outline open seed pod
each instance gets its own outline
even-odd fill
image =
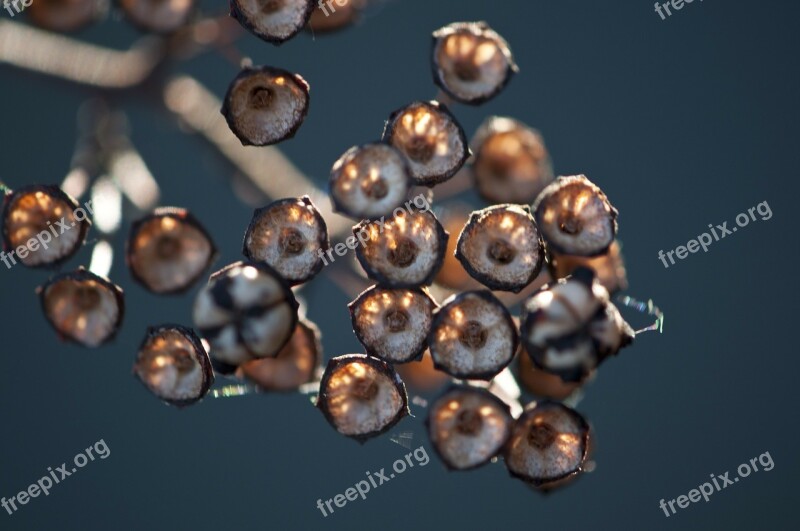
[[[182,407],[195,403],[204,397],[214,382],[214,376],[209,357],[198,336],[191,329],[177,325],[168,324],[149,328],[140,348],[133,369],[133,373],[151,393],[161,400],[171,405]]]
[[[464,130],[446,106],[436,101],[427,102],[417,101],[393,112],[390,116],[383,133],[383,140],[401,151],[408,158],[412,176],[417,185],[431,187],[449,179],[458,172],[471,154]]]
[[[299,75],[276,68],[266,66],[262,67],[247,67],[233,80],[227,91],[221,111],[231,130],[244,145],[264,146],[278,143],[294,136],[304,121],[307,114],[310,100],[308,83]]]
[[[308,24],[308,29],[314,33],[325,33],[337,31],[345,28],[358,21],[362,10],[366,7],[367,0],[337,0],[329,2],[321,1],[315,6]]]
[[[557,254],[551,254],[548,264],[552,277],[556,279],[566,278],[574,272],[578,267],[587,267],[595,270],[599,282],[612,294],[625,290],[628,286],[626,270],[619,241],[615,240],[605,253],[592,257],[587,257]]]
[[[322,255],[330,246],[326,223],[307,195],[299,198],[290,198],[278,200],[263,208],[256,210],[244,237],[243,254],[248,260],[267,263],[292,285],[303,283],[314,277],[323,268]]]
[[[517,357],[518,363],[518,381],[528,392],[538,397],[546,398],[561,401],[565,400],[574,394],[581,388],[582,384],[574,382],[565,382],[558,376],[549,372],[537,368],[533,363],[529,355],[522,349]]]
[[[433,32],[432,66],[435,83],[452,98],[463,103],[475,105],[480,104],[496,96],[506,85],[518,70],[507,42],[484,22],[453,23]]]
[[[65,33],[77,31],[97,21],[108,11],[108,0],[38,0],[31,3],[25,8],[25,12],[35,26],[52,31]]]
[[[143,31],[155,33],[172,33],[186,24],[196,5],[195,0],[118,0],[119,7],[130,22]]]
[[[265,41],[279,45],[293,37],[305,27],[317,2],[310,0],[230,0],[230,15],[236,19],[244,28]]]
[[[351,354],[337,357],[330,360],[321,381],[317,406],[323,413],[328,421],[339,433],[363,442],[388,430],[409,413],[407,393],[404,384],[391,365],[379,359],[359,354]]]

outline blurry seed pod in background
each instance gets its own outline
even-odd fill
[[[34,0],[24,11],[34,25],[43,29],[57,32],[66,33],[77,31],[101,19],[107,13],[109,5],[108,0]]]
[[[448,241],[443,266],[435,278],[435,284],[456,290],[480,289],[482,285],[469,275],[455,255],[458,239],[452,236]],[[448,203],[447,207],[436,212],[439,219],[446,231],[452,235],[459,234],[468,221],[471,214],[469,205]]]
[[[540,369],[535,366],[526,351],[522,348],[517,357],[518,380],[525,390],[538,397],[562,401],[571,396],[582,387],[582,383],[569,382],[565,382],[558,376]]]
[[[292,38],[305,27],[316,4],[315,0],[230,0],[230,15],[236,19],[244,28],[263,40],[278,45]]]
[[[597,273],[598,281],[612,294],[628,289],[627,275],[619,241],[615,240],[605,253],[592,257],[587,257],[557,254],[551,254],[548,264],[550,272],[554,279],[568,278],[578,267],[587,267],[592,269]]]
[[[337,31],[346,28],[359,20],[361,12],[367,5],[367,0],[339,0],[327,5],[323,2],[315,6],[308,23],[308,29],[314,33],[325,33]]]
[[[429,350],[425,350],[419,360],[397,365],[395,368],[410,391],[422,393],[427,393],[439,390],[443,386],[452,380],[449,376],[435,368]]]
[[[196,5],[196,0],[117,0],[118,5],[128,21],[143,31],[162,34],[174,32],[186,24]]]

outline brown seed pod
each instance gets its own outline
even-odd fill
[[[435,367],[457,378],[489,380],[503,370],[511,361],[517,349],[519,341],[517,329],[508,311],[496,297],[488,290],[465,292],[450,298],[435,312],[432,328],[428,342]]]
[[[457,244],[456,256],[468,273],[474,278],[491,289],[509,291],[517,293],[523,289],[537,277],[545,260],[544,245],[529,207],[520,205],[498,205],[474,212],[462,231]]]
[[[195,218],[185,209],[170,207],[164,207],[132,224],[126,246],[126,261],[134,279],[146,289],[157,294],[173,294],[185,292],[200,278],[216,257],[216,250],[210,236]]]
[[[317,406],[323,413],[328,421],[339,433],[363,442],[388,430],[409,413],[407,393],[404,384],[391,365],[379,359],[359,354],[351,354],[337,357],[330,360],[321,381]]]
[[[123,319],[125,307],[122,289],[106,278],[94,274],[81,268],[72,272],[59,274],[37,289],[41,305],[46,318],[62,339],[68,340],[87,347],[97,347],[111,340],[119,330]]]
[[[417,185],[431,187],[449,179],[458,172],[471,154],[464,130],[446,106],[436,101],[427,102],[417,101],[393,112],[390,116],[383,133],[383,140],[400,150],[408,159],[412,176]]]
[[[118,0],[119,6],[126,18],[135,26],[141,30],[147,32],[163,34],[174,32],[186,24],[194,9],[196,4],[195,0]]]
[[[433,32],[432,65],[434,81],[442,90],[455,100],[467,104],[478,105],[498,95],[518,70],[507,42],[484,22],[451,23]]]
[[[583,175],[560,177],[542,191],[533,207],[535,218],[549,249],[554,253],[582,256],[596,256],[605,252],[614,241],[617,230],[617,210],[612,206],[604,193]]]
[[[65,33],[77,31],[100,19],[108,10],[108,0],[39,0],[32,3],[24,10],[34,25],[47,30]]]
[[[366,7],[367,0],[329,0],[327,1],[321,1],[315,6],[308,24],[308,29],[315,33],[327,33],[337,31],[345,28],[358,21],[362,10]]]
[[[134,374],[148,390],[161,400],[171,405],[183,407],[196,403],[204,397],[215,381],[210,359],[198,336],[191,329],[178,325],[166,324],[149,328],[140,348],[132,370]]]
[[[292,38],[304,28],[308,22],[316,2],[312,0],[230,0],[230,15],[236,19],[242,26],[255,35],[265,41],[278,45]]]
[[[289,198],[276,201],[265,207],[255,211],[251,222],[244,236],[243,253],[248,260],[265,263],[273,268],[292,285],[303,283],[314,277],[323,267],[322,256],[330,247],[326,223],[307,195],[299,198]]]
[[[565,382],[558,376],[537,368],[533,363],[530,357],[523,351],[517,356],[518,362],[518,379],[521,385],[530,393],[536,396],[561,401],[565,400],[576,392],[581,387],[581,383]]]
[[[594,257],[589,257],[555,254],[551,254],[548,263],[551,275],[555,279],[565,278],[572,274],[578,267],[587,267],[595,270],[599,282],[612,294],[625,290],[628,286],[626,271],[619,241],[615,240],[605,253]]]
[[[422,393],[428,393],[439,389],[447,383],[451,381],[450,377],[435,368],[429,350],[425,350],[419,360],[404,364],[396,365],[395,367],[398,373],[410,390]]]
[[[225,118],[230,129],[245,146],[251,145],[258,146],[272,145],[294,136],[302,124],[307,114],[310,100],[308,83],[299,75],[275,67],[245,67],[229,86],[221,111]]]

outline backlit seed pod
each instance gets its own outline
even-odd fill
[[[429,338],[429,346],[435,367],[457,378],[488,380],[498,374],[511,362],[518,345],[518,331],[508,311],[496,297],[488,290],[467,292],[451,297],[435,312],[432,328]]]
[[[367,353],[391,363],[403,363],[418,359],[426,347],[427,336],[430,330],[433,312],[437,305],[426,289],[390,289],[373,286],[358,296],[349,306],[354,331]]]
[[[37,290],[45,317],[62,339],[68,340],[87,347],[97,347],[111,340],[119,330],[123,319],[125,306],[122,289],[109,280],[80,268],[75,271],[58,275]]]
[[[391,365],[379,359],[359,354],[351,354],[337,357],[330,360],[321,381],[320,390],[317,405],[331,425],[341,434],[363,441],[387,431],[409,413],[407,394],[404,384]]]
[[[289,340],[298,320],[298,303],[288,285],[272,268],[263,263],[238,262],[212,274],[207,285],[199,292],[194,304],[193,315],[195,325],[205,339],[211,344],[211,355],[215,370],[223,374],[232,374],[240,364],[255,358],[274,357]]]
[[[127,20],[143,31],[155,33],[170,33],[185,25],[195,6],[195,0],[118,0],[119,5]]]
[[[368,0],[338,0],[335,2],[319,2],[312,12],[308,25],[308,29],[314,33],[324,33],[333,32],[347,27],[359,20],[361,11],[365,8]]]
[[[149,328],[138,353],[132,372],[152,394],[168,404],[180,407],[188,406],[202,399],[207,393],[214,381],[214,376],[209,357],[200,340],[193,330],[182,326],[169,324]]]
[[[7,192],[3,199],[2,218],[4,250],[11,256],[4,258],[8,267],[17,261],[28,267],[55,267],[65,262],[81,249],[90,226],[89,213],[78,205],[77,201],[56,186],[33,185]],[[8,259],[14,262],[9,264]]]
[[[562,401],[574,394],[581,387],[581,383],[565,382],[558,376],[542,370],[536,367],[528,355],[523,351],[517,356],[518,360],[518,369],[519,381],[524,388],[530,393],[538,397],[547,398]]]
[[[305,27],[316,4],[315,0],[230,0],[230,15],[236,19],[242,26],[255,35],[264,40],[273,44],[279,45],[293,37]]]
[[[332,168],[329,185],[334,210],[357,220],[378,218],[390,214],[396,208],[402,205],[412,185],[412,180],[406,159],[397,149],[385,144],[369,144],[351,148],[336,161]]]
[[[306,282],[316,275],[323,267],[322,256],[330,247],[326,223],[307,195],[299,198],[290,198],[278,200],[263,208],[256,210],[244,237],[243,254],[248,260],[267,263],[292,285]]]
[[[617,229],[617,210],[612,206],[604,193],[583,175],[560,177],[542,191],[533,207],[535,218],[549,249],[553,253],[583,256],[594,256],[604,253],[614,241]]]
[[[475,105],[480,104],[496,96],[505,86],[518,70],[507,42],[484,22],[454,23],[433,32],[432,66],[435,83],[452,98],[463,103]]]
[[[459,238],[455,255],[468,273],[474,278],[491,289],[509,291],[517,293],[523,289],[537,277],[545,260],[544,246],[529,207],[518,205],[497,205],[473,212]]]
[[[432,404],[426,424],[430,439],[437,453],[450,470],[467,470],[481,466],[500,453],[509,437],[513,421],[508,406],[493,394],[485,389],[467,386],[454,386]]]
[[[294,136],[306,117],[309,105],[309,85],[301,76],[276,68],[266,67],[245,68],[230,84],[221,110],[231,130],[244,145],[264,146],[274,144]]]
[[[463,128],[445,106],[435,101],[427,102],[418,101],[393,112],[390,117],[383,133],[383,140],[400,150],[409,160],[412,177],[417,185],[431,187],[449,179],[458,172],[471,154]]]
[[[107,0],[40,0],[29,3],[25,11],[34,25],[47,30],[58,32],[71,32],[79,30],[96,21],[107,11],[108,5]]]
[[[628,286],[626,270],[619,241],[615,240],[605,253],[594,257],[586,257],[556,254],[551,254],[548,264],[552,276],[556,279],[565,278],[570,275],[579,267],[587,267],[592,269],[596,272],[599,282],[612,294],[625,290]]]
[[[194,217],[184,209],[168,207],[158,209],[152,214],[133,223],[126,246],[126,261],[134,279],[149,291],[158,294],[171,294],[185,292],[200,278],[216,256],[216,250],[210,236]]]

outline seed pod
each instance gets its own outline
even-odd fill
[[[537,223],[550,250],[554,253],[582,256],[596,256],[605,252],[613,242],[617,232],[617,210],[612,206],[603,192],[583,175],[560,177],[542,191],[533,207]]]
[[[127,20],[142,31],[163,34],[174,32],[186,24],[195,7],[195,0],[118,0],[119,5]]]
[[[429,350],[425,350],[419,360],[404,364],[396,365],[395,367],[398,373],[408,388],[412,391],[424,393],[432,392],[441,388],[447,383],[451,381],[450,377],[435,368]]]
[[[314,33],[327,33],[337,31],[345,28],[358,21],[362,10],[366,7],[367,0],[337,0],[336,2],[325,5],[325,2],[319,2],[312,12],[308,25],[308,29]]]
[[[459,238],[456,252],[456,256],[468,273],[474,278],[491,289],[518,292],[522,290],[538,276],[544,262],[544,245],[528,206],[517,205],[497,205],[473,212]]]
[[[472,148],[475,154],[472,164],[473,174],[478,191],[487,200],[493,203],[506,203],[531,204],[543,189],[554,180],[552,164],[543,139],[539,132],[513,119],[495,116],[487,119],[477,131],[472,141]]]
[[[78,252],[83,244],[91,223],[85,210],[79,207],[77,201],[56,186],[29,185],[12,192],[7,192],[4,198],[2,211],[3,241],[6,253],[13,254],[10,258],[16,264],[15,256],[24,265],[31,268],[48,267],[55,267],[65,262]]]
[[[523,351],[517,356],[518,362],[518,379],[522,386],[530,393],[536,396],[561,401],[565,400],[581,388],[581,383],[565,382],[558,376],[537,368],[533,363],[530,357]]]
[[[330,360],[321,381],[320,390],[317,405],[323,413],[328,421],[339,433],[356,439],[361,442],[387,431],[409,413],[407,394],[404,384],[391,365],[379,359],[359,354],[351,354],[337,357]]]
[[[430,439],[437,453],[450,470],[465,470],[477,468],[485,464],[500,452],[508,439],[513,421],[508,406],[488,390],[468,386],[454,386],[431,405],[426,424]]]
[[[146,289],[157,294],[174,294],[186,291],[200,278],[216,256],[216,250],[210,236],[195,218],[186,209],[167,207],[157,209],[151,214],[133,223],[130,232],[126,247],[126,261],[134,279]]]
[[[231,83],[226,94],[221,112],[224,116],[230,129],[239,139],[243,145],[265,146],[277,143],[294,136],[306,117],[309,104],[309,85],[300,75],[291,73],[281,69],[266,66],[253,68],[245,68]]]
[[[498,95],[518,70],[507,42],[484,22],[472,23],[453,23],[433,32],[432,63],[434,82],[453,99],[466,104],[478,105]]]
[[[572,274],[578,267],[587,267],[595,270],[599,282],[612,294],[625,290],[628,286],[626,270],[619,241],[615,240],[605,253],[594,257],[587,257],[556,254],[552,254],[548,263],[551,275],[555,279],[565,278]]]
[[[242,26],[255,35],[265,41],[279,45],[293,37],[305,27],[315,6],[315,2],[311,0],[230,0],[230,15],[236,19]]]
[[[387,221],[372,223],[364,220],[353,228],[354,234],[362,244],[356,248],[357,258],[369,277],[381,285],[389,287],[416,287],[430,284],[442,265],[449,235],[445,231],[432,211],[411,209],[407,210],[395,209],[395,215]]]
[[[182,326],[169,324],[149,328],[140,348],[133,370],[134,374],[151,393],[168,404],[180,407],[188,406],[202,399],[207,393],[214,381],[214,376],[209,357],[200,340],[193,330]]]
[[[43,1],[34,1],[25,9],[25,13],[29,16],[33,24],[43,29],[64,33],[77,31],[96,21],[108,10],[108,0],[45,0]]]
[[[254,358],[274,357],[288,341],[294,331],[298,318],[298,303],[289,287],[276,271],[264,264],[247,262],[236,262],[211,275],[209,282],[198,294],[194,304],[193,315],[195,325],[211,347],[211,355],[215,370],[223,374],[231,374],[241,364]]]
[[[508,311],[488,289],[461,293],[448,299],[435,313],[431,332],[429,338],[429,346],[435,367],[457,378],[489,380],[503,370],[512,360],[519,341],[517,329]]]
[[[330,247],[326,223],[307,195],[302,197],[278,200],[263,208],[256,210],[244,237],[243,254],[248,260],[265,263],[273,268],[292,285],[303,283],[314,277],[323,267],[322,256]]]
[[[437,305],[426,289],[389,289],[373,286],[358,296],[349,306],[354,331],[358,339],[365,348],[367,353],[391,363],[405,363],[419,358],[426,347],[427,336],[431,327],[433,312]]]
[[[68,340],[87,347],[97,347],[111,340],[119,330],[123,319],[125,306],[122,289],[106,278],[94,274],[81,267],[75,271],[58,275],[37,289],[41,305],[46,318],[62,339]]]
[[[393,112],[390,116],[383,133],[383,141],[392,145],[401,151],[409,161],[411,173],[417,185],[431,187],[449,179],[458,172],[471,154],[464,131],[456,119],[444,105],[435,101],[427,102],[417,101]]]

